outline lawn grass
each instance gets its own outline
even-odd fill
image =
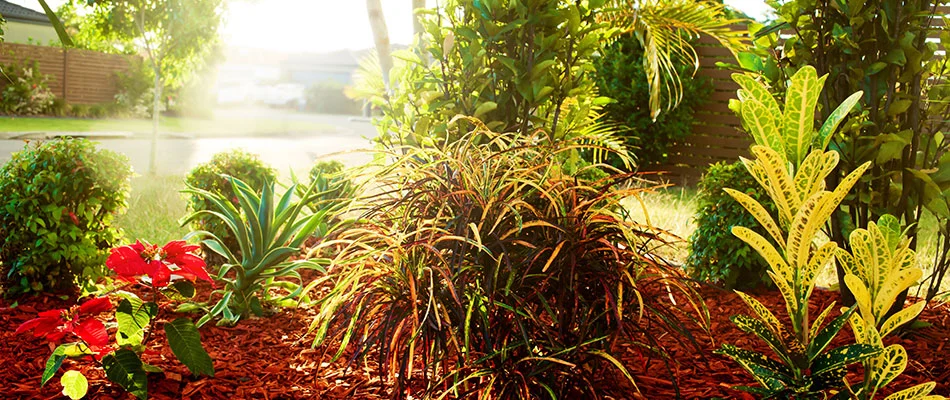
[[[200,137],[216,137],[283,134],[297,132],[334,131],[332,126],[302,119],[277,118],[273,117],[239,118],[234,117],[205,119],[166,117],[160,119],[160,132],[194,135]],[[152,133],[152,121],[147,119],[92,119],[19,117],[1,116],[0,121],[0,139],[24,132],[127,132],[137,135],[147,135]]]
[[[165,176],[157,177],[141,176],[133,178],[129,202],[129,207],[126,213],[118,218],[116,223],[122,229],[127,242],[133,242],[138,239],[146,240],[154,244],[163,244],[169,241],[182,239],[190,230],[179,226],[177,220],[186,215],[186,202],[180,192],[184,187],[183,176]]]

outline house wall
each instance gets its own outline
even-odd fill
[[[63,48],[9,43],[1,43],[0,48],[0,64],[34,60],[38,63],[39,72],[49,75],[49,86],[54,95],[73,104],[91,104],[112,102],[118,91],[115,74],[129,70],[131,56],[108,54],[86,50],[72,49],[64,50]]]
[[[58,45],[59,41],[58,36],[52,26],[43,24],[8,20],[4,27],[4,41],[8,43],[48,45],[52,42]]]

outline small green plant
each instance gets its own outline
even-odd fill
[[[38,317],[25,322],[17,328],[16,334],[32,331],[35,337],[45,336],[51,343],[58,344],[47,362],[41,380],[41,385],[45,385],[60,368],[66,358],[93,358],[104,371],[107,378],[141,400],[147,398],[147,373],[162,371],[157,367],[145,364],[140,357],[155,332],[159,308],[158,295],[162,294],[170,298],[193,297],[195,293],[193,280],[201,279],[211,282],[203,261],[192,253],[199,247],[188,245],[183,241],[173,241],[161,247],[138,241],[134,244],[112,249],[106,264],[121,281],[142,285],[152,296],[151,301],[145,302],[136,294],[118,289],[110,294],[118,304],[114,314],[116,330],[114,345],[109,338],[106,327],[96,316],[114,308],[110,297],[97,297],[69,309],[51,310],[39,313]],[[172,354],[194,374],[214,375],[212,360],[202,345],[198,330],[190,319],[184,317],[162,324]],[[60,380],[64,389],[63,394],[73,399],[85,397],[89,382],[79,369],[64,372]],[[66,338],[79,340],[74,342],[59,344]]]
[[[103,272],[102,266],[109,249],[122,237],[119,230],[113,226],[114,217],[125,209],[132,171],[126,158],[110,151],[97,149],[92,142],[80,139],[65,139],[30,144],[0,168],[0,238],[0,263],[6,295],[34,292],[53,292],[73,289],[78,280],[83,285]]]
[[[3,72],[0,76],[0,82],[4,87],[0,95],[0,104],[3,112],[19,115],[37,115],[46,113],[52,105],[55,97],[48,87],[48,76],[39,72],[39,67],[36,61],[26,61],[0,66]]]
[[[78,118],[89,118],[91,115],[91,106],[84,104],[72,104],[70,107],[70,112],[73,117]]]
[[[236,204],[226,195],[188,186],[185,192],[210,204],[212,208],[193,212],[182,220],[182,224],[204,217],[217,218],[228,230],[235,243],[232,247],[212,232],[196,231],[191,234],[206,237],[202,244],[227,260],[217,272],[217,279],[225,282],[225,287],[219,291],[223,296],[197,324],[201,326],[216,317],[222,317],[218,324],[234,324],[251,313],[262,316],[265,304],[289,305],[302,292],[302,283],[298,268],[310,268],[322,271],[328,260],[306,258],[289,261],[290,257],[300,255],[302,243],[311,236],[324,237],[333,227],[328,224],[337,209],[325,208],[309,215],[305,214],[306,207],[320,194],[313,194],[312,186],[300,199],[293,199],[297,187],[291,186],[280,198],[275,197],[274,184],[265,182],[262,191],[258,192],[246,183],[234,177],[225,177],[232,186]]]
[[[768,265],[743,242],[731,234],[731,227],[736,226],[755,226],[755,220],[743,207],[723,190],[730,187],[741,192],[763,205],[770,214],[775,214],[775,207],[766,194],[765,190],[761,189],[741,162],[731,164],[719,163],[711,165],[699,183],[698,208],[695,218],[697,227],[690,237],[690,250],[685,266],[690,275],[694,278],[715,283],[729,289],[747,289],[773,285],[767,274]],[[757,227],[753,230],[763,236],[768,235],[762,227]]]
[[[267,182],[276,182],[276,171],[264,163],[257,155],[238,149],[215,154],[209,162],[198,165],[188,173],[185,179],[185,185],[220,195],[236,206],[239,201],[227,177],[234,177],[244,182],[256,191],[260,191]],[[240,250],[235,239],[228,230],[226,224],[220,219],[208,214],[192,220],[191,225],[192,230],[207,231],[219,238],[224,246],[240,254]],[[192,193],[187,199],[187,209],[189,213],[214,209],[213,203],[204,196]],[[203,248],[203,252],[207,258],[208,263],[214,267],[224,261],[207,248]]]
[[[641,189],[623,189],[630,175],[616,175],[596,182],[565,173],[558,159],[586,144],[584,137],[554,144],[546,144],[537,131],[534,136],[495,133],[482,129],[460,135],[461,139],[443,147],[413,147],[395,150],[387,156],[399,159],[374,175],[380,191],[357,206],[365,212],[362,223],[340,233],[339,240],[344,246],[327,278],[334,283],[311,327],[315,334],[315,345],[328,344],[336,348],[336,358],[353,349],[355,357],[379,360],[379,373],[395,384],[395,392],[430,398],[460,397],[497,398],[598,398],[602,390],[577,371],[609,367],[628,378],[635,389],[636,381],[613,355],[610,343],[620,335],[633,335],[643,351],[667,360],[663,347],[656,344],[658,335],[671,335],[687,344],[691,337],[683,324],[694,322],[703,327],[709,316],[685,281],[651,254],[658,233],[627,220],[619,201]],[[670,304],[667,289],[682,295],[680,304]],[[692,306],[696,312],[683,317],[682,309]]]
[[[604,105],[602,118],[619,123],[627,129],[622,132],[627,145],[640,166],[658,164],[666,161],[668,146],[681,141],[691,133],[694,110],[703,104],[712,92],[711,80],[707,77],[693,75],[694,65],[677,60],[673,65],[681,83],[682,100],[675,106],[653,118],[650,108],[651,90],[643,62],[644,56],[643,44],[632,34],[626,34],[617,38],[604,48],[600,56],[592,60],[597,72],[594,78],[600,95],[612,98],[612,102]],[[668,99],[672,95],[664,88],[663,97]],[[624,168],[620,163],[613,163],[616,168]]]
[[[319,194],[313,204],[309,205],[311,211],[316,212],[322,208],[333,207],[346,202],[353,198],[356,192],[356,187],[350,178],[344,174],[346,173],[345,167],[341,162],[333,160],[334,161],[322,161],[315,164],[309,172],[310,184],[313,188],[314,193]],[[302,190],[303,186],[297,186]]]

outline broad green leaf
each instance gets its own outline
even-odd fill
[[[186,280],[181,280],[176,282],[171,285],[179,294],[186,298],[191,298],[196,294],[194,285],[190,282]]]
[[[54,375],[60,367],[66,356],[67,347],[73,346],[75,344],[62,344],[55,348],[53,352],[48,359],[41,378],[41,386],[45,385]]]
[[[815,135],[814,130],[814,121],[816,104],[827,75],[819,78],[814,67],[804,66],[791,79],[791,83],[786,94],[785,108],[783,113],[782,134],[785,143],[787,160],[795,165],[800,165],[809,151]]]
[[[756,381],[761,385],[771,390],[780,390],[785,386],[782,382],[788,382],[792,381],[792,373],[787,367],[775,361],[760,353],[752,351],[741,349],[735,346],[727,344],[723,344],[721,348],[715,352],[729,357],[738,363],[751,374]]]
[[[133,395],[142,400],[146,399],[147,395],[147,373],[143,368],[143,364],[136,353],[127,349],[121,349],[102,358],[102,363],[103,367],[109,380],[117,384]]]
[[[790,365],[792,363],[789,357],[787,348],[780,338],[775,335],[764,323],[757,319],[744,315],[740,315],[731,316],[730,320],[742,331],[753,334],[765,341],[777,356],[779,356],[786,365]]]
[[[751,76],[743,74],[732,74],[732,79],[741,87],[741,91],[745,91],[739,99],[748,98],[754,99],[764,106],[773,117],[779,122],[778,118],[783,114],[778,103],[765,85],[757,81]]]
[[[116,334],[116,341],[119,346],[137,346],[142,344],[145,330],[153,316],[157,314],[157,305],[154,303],[144,303],[135,297],[130,299],[124,299],[120,302],[115,314],[118,327]]]
[[[818,132],[814,145],[819,150],[825,150],[832,138],[839,125],[854,108],[863,95],[863,91],[858,91],[847,98],[833,111],[822,125]]]
[[[841,368],[879,354],[881,350],[878,347],[864,344],[851,344],[833,349],[818,355],[813,361],[811,370],[814,376],[829,370]]]
[[[853,313],[856,308],[852,307],[835,318],[824,327],[819,330],[812,338],[808,351],[809,359],[813,361],[818,358],[837,335]],[[826,313],[833,307],[829,306],[826,310]]]
[[[74,400],[80,399],[85,396],[88,390],[88,382],[85,376],[79,371],[75,370],[71,370],[64,373],[60,381],[63,388],[62,394]]]
[[[188,318],[179,318],[171,322],[165,323],[164,326],[169,345],[176,356],[194,375],[204,374],[213,378],[214,374],[213,362],[207,352],[202,346],[199,332],[192,321]]]
[[[61,42],[64,47],[74,47],[74,43],[69,36],[63,24],[54,11],[50,7],[45,0],[38,0],[46,15],[49,21],[53,26]]]

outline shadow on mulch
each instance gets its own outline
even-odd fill
[[[235,327],[219,327],[208,324],[200,330],[204,345],[214,360],[215,378],[193,377],[173,356],[161,333],[154,335],[143,361],[162,368],[165,372],[149,374],[149,399],[255,398],[280,399],[391,398],[391,389],[374,375],[375,369],[362,364],[347,366],[343,360],[330,364],[323,348],[310,349],[312,337],[304,337],[315,310],[310,309],[288,309],[268,317],[245,320]],[[710,336],[698,329],[694,331],[700,350],[679,343],[672,337],[663,338],[671,356],[669,363],[643,357],[639,349],[628,340],[616,343],[617,354],[634,376],[641,393],[636,393],[618,376],[601,384],[614,386],[606,390],[615,398],[667,399],[676,397],[672,382],[675,376],[682,397],[689,399],[728,398],[752,398],[731,388],[738,385],[752,385],[754,381],[729,359],[711,354],[723,342],[769,353],[765,344],[737,329],[727,318],[731,315],[750,312],[734,293],[704,287],[701,291],[712,316]],[[41,374],[53,347],[44,340],[27,334],[14,335],[15,328],[41,311],[68,307],[75,303],[54,297],[36,297],[10,310],[8,301],[0,300],[0,342],[4,347],[0,353],[0,381],[5,383],[1,398],[62,398],[58,375],[43,388],[39,387]],[[908,351],[911,361],[906,372],[890,386],[897,389],[928,381],[938,381],[936,393],[950,396],[950,307],[942,305],[924,310],[922,319],[933,325],[901,338],[890,338],[888,343],[901,343]],[[89,399],[126,399],[132,397],[105,378],[101,370],[91,362],[66,360],[62,370],[78,369],[89,378]],[[761,292],[754,296],[779,314],[784,314],[784,304],[778,292]],[[836,299],[838,293],[815,290],[811,315]],[[850,330],[844,329],[834,344],[843,344],[852,340]],[[177,319],[177,314],[162,312],[158,321]],[[207,298],[207,288],[203,288],[197,298]]]

